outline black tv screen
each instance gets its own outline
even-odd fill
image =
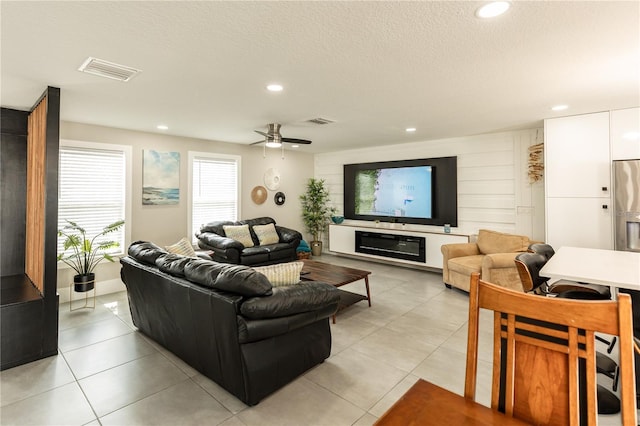
[[[457,226],[457,157],[442,157],[438,158],[355,164],[344,165],[344,196],[345,218],[359,220],[375,220],[428,225],[445,225]]]

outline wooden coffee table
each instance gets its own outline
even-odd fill
[[[308,281],[316,281],[323,282],[338,287],[363,279],[365,280],[366,296],[359,294],[339,289],[340,295],[340,300],[338,310],[339,311],[362,300],[367,300],[370,308],[371,306],[371,301],[368,277],[372,272],[363,270],[335,265],[307,259],[302,259],[304,265],[302,269],[301,279]],[[336,318],[335,313],[333,316],[333,323],[335,324]]]

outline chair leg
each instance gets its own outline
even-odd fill
[[[596,336],[596,340],[600,340],[599,341],[608,345],[607,349],[607,353],[611,353],[614,347],[617,340],[617,336],[613,336],[612,340],[610,341],[607,340],[597,335]]]

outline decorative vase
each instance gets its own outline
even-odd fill
[[[86,292],[94,289],[95,281],[95,274],[93,273],[82,275],[74,275],[74,291],[79,292]]]
[[[311,250],[312,256],[321,256],[322,252],[322,241],[311,241],[310,246],[311,244]]]

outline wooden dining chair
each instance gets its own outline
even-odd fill
[[[471,278],[467,359],[464,397],[471,400],[475,398],[478,352],[479,321],[480,309],[486,309],[494,312],[493,370],[491,408],[533,424],[546,425],[595,425],[597,421],[597,399],[595,331],[619,336],[621,415],[624,426],[636,425],[636,408],[631,305],[629,296],[621,293],[617,301],[591,301],[541,297],[511,290],[480,280],[479,274],[474,273]]]
[[[622,425],[636,426],[635,375],[633,357],[634,346],[640,351],[633,340],[630,296],[621,293],[617,301],[600,301],[547,298],[512,290],[480,280],[478,273],[473,273],[470,284],[468,335],[464,397],[420,379],[375,423],[380,426],[417,426],[453,424],[478,425],[520,425],[524,424],[547,425],[591,426],[597,423],[597,392],[595,350],[595,333],[600,332],[620,336],[620,384]],[[475,402],[478,362],[479,318],[481,309],[494,311],[493,335],[494,339],[491,409]]]

